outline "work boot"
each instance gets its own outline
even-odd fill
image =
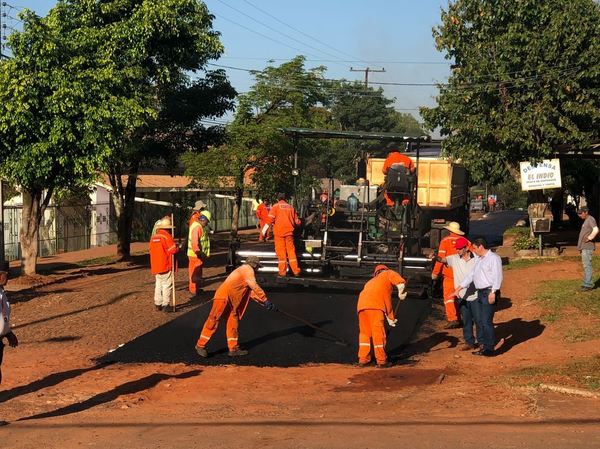
[[[445,329],[457,329],[462,327],[459,321],[450,321],[445,327]]]
[[[196,348],[195,348],[198,355],[204,358],[206,358],[208,357],[208,353],[206,349],[204,347],[196,346]]]
[[[163,310],[163,306],[161,305],[155,305],[155,310],[157,311],[161,311]]]
[[[231,350],[228,352],[228,356],[233,357],[243,356],[248,355],[248,352],[249,351],[238,348]]]
[[[377,364],[376,365],[377,368],[388,368],[392,366],[392,363],[388,361],[387,362],[380,364],[379,363]]]

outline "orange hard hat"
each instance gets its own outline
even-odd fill
[[[378,274],[380,271],[389,270],[389,269],[386,265],[380,264],[381,265],[377,265],[374,270],[374,276]]]

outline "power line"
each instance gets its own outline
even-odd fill
[[[339,59],[335,60],[325,59],[306,59],[307,62],[332,62],[355,63],[380,64],[397,64],[420,65],[444,65],[449,66],[453,63],[444,61],[413,61],[407,60],[403,61],[385,60],[365,60],[367,61],[359,60],[347,60]],[[249,60],[270,61],[290,61],[290,58],[243,57],[239,57],[226,55],[221,57],[227,59]]]
[[[351,58],[356,59],[356,57],[350,54],[340,50],[304,32],[303,31],[292,26],[266,11],[247,0],[243,0],[248,4],[259,11],[275,20],[283,25],[304,36],[318,43],[339,53]],[[361,62],[365,63],[365,61],[353,61],[356,62]]]
[[[295,42],[317,51],[318,52],[337,58],[337,56],[328,52],[324,51],[305,42],[301,41],[290,35],[286,33],[282,32],[259,20],[235,7],[230,5],[222,0],[216,0],[224,5],[233,10],[255,22]]]

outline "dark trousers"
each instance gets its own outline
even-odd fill
[[[481,324],[483,341],[482,342],[484,351],[485,350],[493,351],[495,346],[495,333],[493,323],[493,318],[495,310],[495,304],[489,304],[488,297],[491,291],[490,287],[486,289],[477,289],[477,302],[480,309],[480,322]],[[498,298],[498,291],[496,294],[496,301]]]
[[[473,325],[476,325],[476,333],[477,343],[482,344],[483,340],[483,335],[480,314],[481,316],[480,308],[481,308],[477,300],[467,301],[463,299],[460,303],[459,309],[463,324],[463,335],[465,342],[471,346],[475,346],[475,341],[473,333]]]
[[[4,344],[3,339],[5,337],[0,337],[0,384],[2,381],[2,373],[1,368],[3,357],[4,348]]]

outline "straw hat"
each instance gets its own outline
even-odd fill
[[[202,209],[202,208],[206,208],[207,206],[202,200],[198,200],[197,202],[196,200],[193,210],[198,211]]]
[[[166,216],[161,219],[157,221],[155,225],[156,229],[173,229],[174,227],[172,224],[170,216]]]
[[[455,234],[462,235],[464,235],[464,233],[460,228],[460,224],[457,222],[451,222],[443,228]]]

